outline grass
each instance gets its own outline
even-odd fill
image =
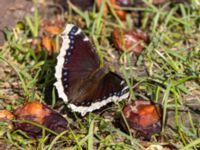
[[[145,45],[145,49],[137,59],[134,58],[132,53],[124,53],[116,54],[111,38],[111,32],[114,27],[125,28],[138,28],[138,23],[134,21],[130,14],[127,15],[127,22],[121,21],[117,15],[109,2],[105,0],[97,12],[95,7],[91,12],[84,12],[70,4],[70,12],[68,17],[66,17],[66,22],[75,22],[72,12],[76,12],[85,24],[84,30],[93,40],[95,44],[102,63],[106,60],[114,64],[119,60],[121,67],[119,70],[113,67],[112,68],[120,72],[125,79],[129,87],[131,95],[129,102],[138,99],[152,100],[161,104],[163,108],[163,118],[162,137],[167,139],[173,145],[178,149],[184,150],[189,149],[198,149],[200,144],[199,129],[200,125],[199,118],[200,84],[200,35],[200,5],[197,5],[197,1],[193,0],[190,5],[178,4],[171,5],[167,4],[157,7],[145,1],[148,7],[140,7],[122,8],[136,13],[140,12],[140,27],[148,33],[151,42]],[[57,97],[55,88],[50,88],[55,81],[54,74],[54,69],[57,53],[49,57],[48,52],[41,48],[38,54],[29,46],[28,39],[39,36],[41,18],[37,8],[33,17],[27,16],[23,22],[25,29],[21,31],[17,26],[11,31],[5,31],[6,38],[7,40],[0,50],[0,64],[3,64],[4,69],[8,69],[8,73],[0,79],[0,98],[1,102],[7,109],[12,110],[24,103],[31,100],[50,101],[51,106],[56,107],[59,102]],[[67,114],[67,120],[76,127],[76,130],[70,129],[67,136],[63,133],[58,134],[40,125],[36,125],[43,129],[43,136],[39,139],[32,139],[27,135],[21,131],[10,131],[5,124],[0,125],[0,140],[11,148],[28,149],[39,149],[43,150],[71,148],[72,149],[86,149],[90,150],[97,149],[133,149],[140,150],[144,148],[139,139],[135,139],[132,135],[121,130],[113,124],[113,122],[101,116],[100,113],[93,112],[86,115],[83,119],[77,116],[74,122]],[[107,111],[114,112],[123,116],[121,110],[125,102],[121,103],[108,108]],[[107,17],[103,17],[103,11],[106,3],[111,11]],[[150,144],[163,144],[158,138],[152,138]],[[47,131],[55,135],[51,143],[49,145]],[[16,98],[4,98],[8,95],[11,95],[16,92],[20,95]],[[12,84],[14,81],[18,83],[19,87],[18,91],[13,89]],[[3,87],[4,83],[9,83],[9,89],[11,93],[7,92]],[[169,127],[168,117],[172,119],[174,123],[172,128]],[[167,116],[170,110],[174,110],[174,116]],[[47,90],[52,98],[48,99],[45,95]],[[191,108],[193,102],[197,105],[197,110]],[[187,115],[183,115],[181,110],[185,111]],[[194,100],[190,102],[188,96]],[[189,125],[186,124],[189,119]],[[138,90],[134,90],[136,86]],[[194,114],[198,116],[194,118]]]

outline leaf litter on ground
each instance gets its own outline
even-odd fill
[[[73,147],[77,149],[104,149],[108,148],[115,149],[150,149],[151,145],[157,144],[161,149],[168,145],[170,149],[198,149],[199,143],[199,94],[200,88],[199,84],[200,80],[200,49],[199,42],[200,38],[199,33],[199,11],[200,7],[197,1],[186,2],[153,1],[153,3],[146,0],[142,4],[136,3],[130,6],[113,7],[113,3],[105,0],[105,5],[98,5],[98,9],[94,7],[90,7],[90,11],[83,11],[76,7],[76,3],[72,2],[73,6],[69,3],[68,10],[64,13],[54,15],[51,19],[54,23],[51,28],[48,24],[49,18],[45,18],[39,9],[34,13],[34,17],[28,16],[23,21],[25,29],[20,29],[16,27],[11,31],[5,31],[6,41],[1,48],[0,53],[1,77],[0,82],[1,92],[0,90],[1,109],[12,111],[23,104],[28,103],[36,99],[43,101],[53,106],[54,109],[59,110],[63,103],[57,100],[53,84],[55,80],[53,75],[56,57],[60,44],[59,39],[56,34],[61,31],[66,22],[71,22],[81,26],[86,33],[93,39],[101,58],[107,60],[111,65],[111,69],[116,70],[123,75],[127,82],[131,93],[131,99],[119,104],[113,105],[109,105],[105,109],[89,114],[83,118],[65,109],[61,111],[70,124],[72,124],[76,127],[67,130],[67,137],[62,138],[66,133],[55,133],[56,137],[52,140],[52,144],[48,145],[48,137],[45,130],[51,131],[48,127],[36,126],[42,129],[42,136],[34,141],[21,131],[17,130],[13,132],[9,130],[3,125],[1,127],[1,138],[4,144],[11,147],[17,147],[23,149],[29,148],[48,149],[56,149],[69,148]],[[142,99],[158,103],[163,106],[162,126],[162,130],[161,134],[151,136],[147,143],[134,137],[131,133],[124,131],[121,127],[116,125],[113,118],[119,115],[123,116],[121,110],[126,103],[132,102],[132,99]],[[137,56],[132,52],[124,52],[117,51],[113,44],[111,34],[116,27],[123,29],[127,28],[135,30],[140,29],[145,31],[148,35],[149,43],[144,45],[144,50]],[[119,16],[118,9],[124,10],[125,18]],[[40,41],[33,45],[29,40],[37,39]],[[40,16],[47,20],[47,27],[41,25],[45,23]],[[104,117],[101,117],[101,111],[106,113]],[[34,125],[34,122],[26,122],[29,123]],[[118,0],[118,5],[122,3]],[[125,121],[121,118],[120,122]],[[120,69],[116,68],[117,65]]]

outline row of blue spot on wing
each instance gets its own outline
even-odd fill
[[[128,87],[127,89],[126,89],[122,91],[122,90],[118,92],[113,92],[108,95],[109,96],[104,96],[101,98],[93,100],[82,101],[82,102],[78,104],[79,103],[75,103],[75,105],[80,106],[91,106],[91,104],[96,102],[100,102],[109,98],[110,97],[115,96],[119,97],[123,95],[129,91]]]
[[[68,37],[70,41],[68,49],[67,48],[65,58],[64,65],[65,65],[69,63],[70,57],[72,55],[74,47],[75,39],[75,34],[78,30],[78,27],[74,26],[74,28],[73,26],[71,30],[68,34]],[[63,66],[62,73],[63,84],[65,91],[68,87],[68,82],[69,70]]]

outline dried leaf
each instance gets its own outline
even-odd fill
[[[113,7],[114,8],[117,15],[121,20],[125,20],[126,18],[126,12],[125,11],[121,9],[121,6],[117,4],[116,0],[111,0],[111,3]]]
[[[55,35],[59,35],[61,33],[62,29],[59,27],[55,25],[49,25],[51,26],[47,26],[43,27],[43,29],[44,31]]]
[[[0,110],[0,121],[8,120],[12,120],[14,117],[14,116],[10,111],[6,110]]]
[[[138,137],[142,139],[150,139],[150,138],[153,134],[158,133],[161,131],[161,127],[162,113],[160,105],[152,103],[152,102],[142,100],[138,100],[130,104],[126,105],[123,110],[124,115],[127,120],[129,126],[132,130],[136,137]]]
[[[42,39],[42,46],[50,53],[48,54],[52,54],[52,50],[53,52],[54,50],[52,46],[52,40],[47,36],[43,36]]]
[[[100,8],[102,5],[102,0],[96,0],[96,4],[98,9],[100,9]],[[105,6],[103,12],[104,17],[107,16],[108,12],[108,8],[109,7]]]
[[[122,51],[132,51],[137,55],[139,55],[142,51],[144,49],[143,42],[147,42],[148,39],[146,33],[142,32],[143,31],[127,30],[122,30],[118,28],[115,28],[113,32],[113,38],[115,47]]]
[[[47,106],[37,101],[33,101],[35,102],[29,102],[18,108],[14,111],[14,115],[15,115],[17,120],[26,120],[33,121],[50,129],[54,131],[59,133],[67,129],[67,125],[68,125],[67,121],[58,113],[51,109]],[[36,138],[37,137],[41,136],[42,132],[42,129],[32,124],[26,123],[16,122],[15,125],[15,129],[20,129],[25,132],[29,135]]]
[[[126,11],[122,10],[120,5],[118,5],[122,3],[120,3],[118,4],[116,0],[112,0],[110,1],[113,8],[114,8],[115,12],[117,15],[121,20],[125,20],[126,18]],[[98,6],[99,10],[102,5],[102,0],[97,0],[96,2],[97,8]],[[104,16],[107,16],[108,12],[109,12],[108,7],[109,6],[105,6],[104,10],[103,14],[104,12]]]

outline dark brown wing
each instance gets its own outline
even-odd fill
[[[93,45],[85,35],[81,32],[81,33],[74,36],[74,44],[72,44],[73,49],[68,50],[67,54],[68,53],[71,53],[70,57],[68,54],[65,58],[66,60],[67,58],[69,62],[64,65],[63,71],[63,75],[62,82],[63,80],[63,85],[67,86],[67,88],[65,88],[65,92],[68,96],[69,98],[69,102],[73,101],[74,99],[80,93],[77,93],[80,86],[81,88],[82,86],[82,84],[87,84],[87,80],[91,75],[94,72],[100,67],[100,63],[97,55],[94,49]],[[67,69],[68,75],[66,76],[64,76],[65,70],[66,67]],[[66,77],[67,77],[67,81],[64,81]]]
[[[82,96],[77,99],[73,101],[68,105],[73,109],[71,110],[79,112],[83,115],[94,110],[98,109],[103,106],[113,101],[120,101],[128,97],[129,95],[129,90],[125,82],[121,77],[114,73],[110,72],[104,76],[104,77],[99,80],[98,78],[94,76],[94,77],[91,81],[91,83],[94,83],[89,85],[91,86],[85,86],[85,91],[87,91],[87,94]]]
[[[77,89],[88,77],[89,76],[99,68],[100,64],[98,56],[93,45],[86,35],[77,27],[71,24],[68,24],[65,29],[62,35],[63,41],[63,43],[59,54],[57,58],[56,72],[55,75],[57,79],[57,81],[55,85],[58,91],[59,97],[61,97],[65,102],[69,102],[73,100],[73,96],[77,94]]]

